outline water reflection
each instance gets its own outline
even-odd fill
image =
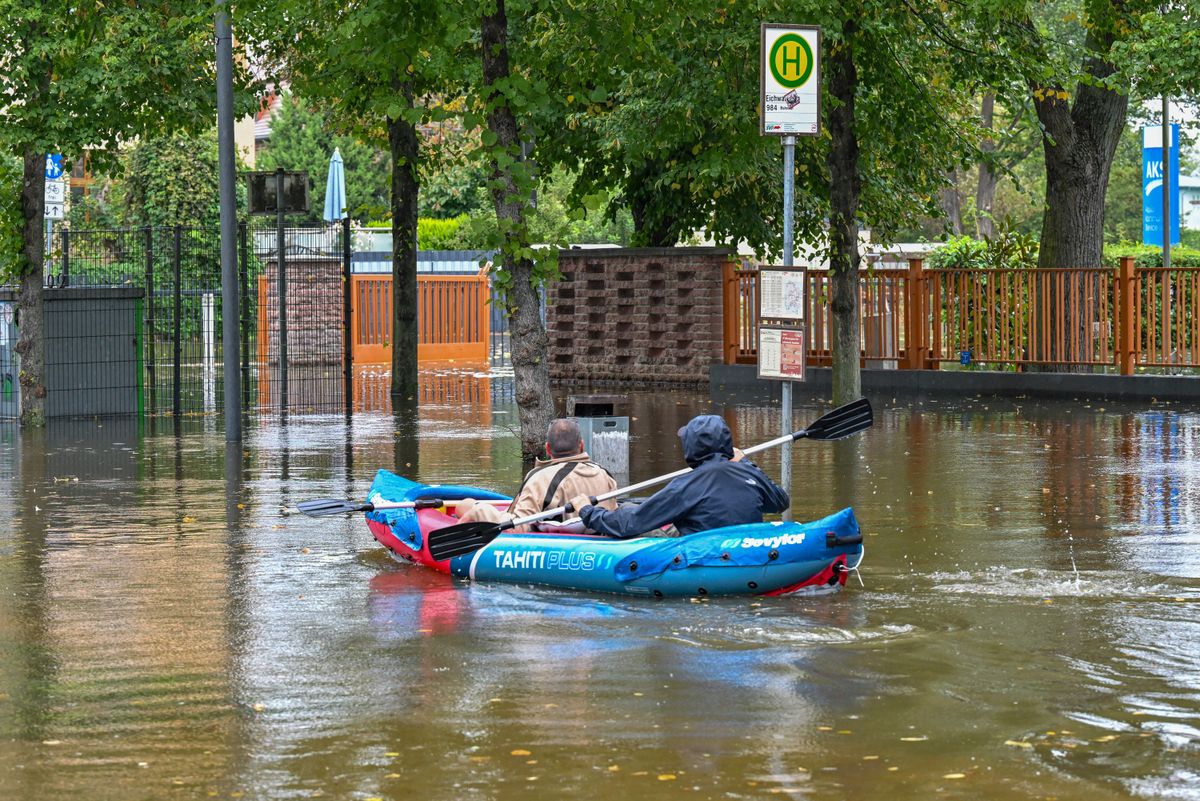
[[[286,509],[304,497],[363,497],[375,469],[386,465],[420,480],[512,488],[522,474],[508,379],[483,389],[465,372],[436,378],[415,404],[378,413],[256,418],[240,451],[202,420],[182,420],[164,430],[110,421],[78,423],[24,436],[0,426],[0,629],[0,798],[39,801],[81,795],[97,799],[184,797],[497,798],[603,794],[645,798],[754,798],[775,794],[806,797],[926,799],[932,797],[1111,799],[1200,796],[1195,760],[1200,741],[1200,576],[1191,475],[1197,416],[1154,409],[999,401],[893,403],[877,400],[875,428],[849,443],[797,443],[791,491],[799,518],[853,503],[867,535],[864,581],[833,597],[659,602],[464,582],[387,561],[357,517],[307,519]],[[630,393],[632,481],[679,468],[677,428],[698,412],[722,414],[743,446],[777,437],[778,407],[767,403],[659,391]],[[801,426],[830,408],[818,398],[801,397],[793,417]],[[755,458],[778,476],[779,453]]]

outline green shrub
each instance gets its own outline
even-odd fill
[[[422,250],[448,250],[457,248],[458,234],[460,228],[470,218],[466,213],[449,219],[419,218],[418,223],[418,247]]]
[[[1038,242],[1033,236],[1008,228],[1002,228],[991,239],[979,240],[966,236],[954,237],[928,255],[928,267],[947,269],[1005,269],[1037,267]]]
[[[1103,256],[1103,266],[1117,268],[1122,257],[1133,257],[1138,268],[1162,267],[1162,247],[1126,242],[1105,246]],[[1200,268],[1200,249],[1183,246],[1172,246],[1171,251],[1171,263],[1173,267]]]

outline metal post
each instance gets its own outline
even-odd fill
[[[286,305],[287,281],[286,276],[284,190],[284,168],[277,168],[276,175],[277,236],[276,242],[277,280],[277,312],[280,339],[279,350],[280,401],[281,409],[285,414],[288,408],[288,339]]]
[[[224,0],[219,0],[215,21],[216,36],[217,112],[219,173],[220,245],[222,280],[222,320],[223,410],[227,442],[239,442],[242,436],[241,425],[242,420],[238,336],[239,287],[238,283],[236,197],[236,161],[234,140],[232,31]]]
[[[70,230],[65,227],[61,229],[61,237],[62,245],[60,282],[59,285],[63,287],[69,286],[70,282],[70,266],[69,262],[70,244]]]
[[[348,416],[353,414],[353,349],[352,326],[352,262],[351,219],[347,217],[342,220],[343,254],[343,334],[344,356],[344,391],[345,411]]]
[[[146,338],[147,350],[147,381],[149,385],[149,406],[151,415],[157,412],[156,397],[156,329],[154,267],[153,244],[153,229],[147,226],[144,230],[146,313],[148,333]]]
[[[784,172],[784,198],[783,263],[784,267],[793,265],[794,237],[793,215],[794,205],[794,154],[796,137],[792,135],[783,136]],[[792,432],[792,382],[785,379],[782,383],[781,404],[781,433],[788,433]],[[792,471],[791,448],[786,446],[782,449],[781,462],[781,483],[784,490],[791,494],[791,477]],[[790,506],[782,515],[784,521],[792,521],[792,511]]]
[[[1169,99],[1165,94],[1162,98],[1162,195],[1163,217],[1163,269],[1170,269],[1171,223],[1170,184],[1170,144],[1171,136],[1169,106]]]
[[[173,414],[177,424],[181,414],[181,332],[182,298],[181,241],[182,228],[177,224],[173,230],[174,314],[173,331]]]
[[[248,409],[250,405],[249,356],[249,345],[250,315],[248,289],[248,225],[244,222],[239,225],[240,277],[241,331],[241,357],[243,409]]]

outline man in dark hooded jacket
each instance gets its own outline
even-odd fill
[[[738,524],[762,522],[764,513],[779,513],[786,509],[790,502],[787,492],[774,483],[764,472],[734,449],[730,430],[722,418],[715,415],[699,415],[679,430],[685,461],[694,470],[674,480],[643,503],[611,511],[595,506],[587,496],[579,496],[571,502],[587,527],[599,533],[622,538],[637,537],[671,522],[682,535]]]

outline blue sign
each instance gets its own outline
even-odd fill
[[[63,175],[63,159],[61,154],[47,154],[46,158],[45,173],[46,180],[55,180],[60,179]]]
[[[1163,167],[1161,126],[1143,127],[1143,243],[1161,247],[1163,243]],[[1180,243],[1179,129],[1179,124],[1171,124],[1170,129],[1170,240],[1173,245]]]

